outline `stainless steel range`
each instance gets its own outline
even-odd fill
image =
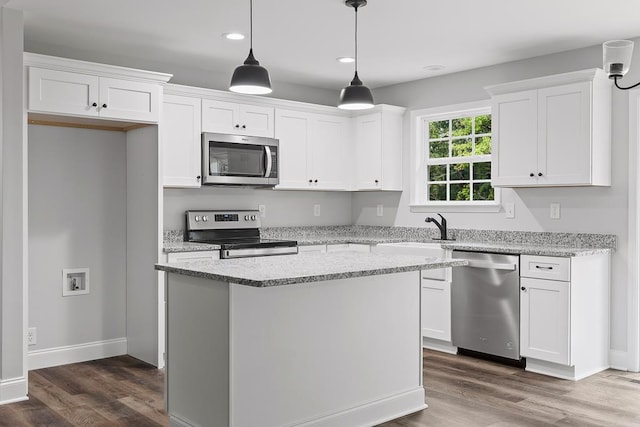
[[[224,259],[273,255],[294,254],[298,253],[297,241],[285,240],[261,239],[260,234],[260,215],[259,211],[250,210],[234,211],[206,210],[186,211],[186,241],[221,245],[220,257]]]

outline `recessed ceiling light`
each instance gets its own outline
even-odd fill
[[[430,65],[423,67],[424,70],[429,71],[439,71],[445,69],[445,67],[444,65],[436,64],[432,64],[434,65]]]
[[[339,57],[335,59],[341,63],[352,63],[356,60],[352,57]]]
[[[242,40],[246,37],[243,34],[235,32],[231,32],[229,33],[223,33],[222,36],[227,39],[230,40]]]

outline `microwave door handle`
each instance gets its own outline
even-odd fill
[[[266,165],[265,172],[265,177],[269,177],[271,175],[272,163],[272,154],[269,146],[264,146],[265,152]]]

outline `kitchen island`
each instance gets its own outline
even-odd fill
[[[167,411],[173,426],[360,426],[373,425],[426,408],[422,376],[420,317],[420,270],[464,265],[465,261],[343,252],[328,254],[309,254],[164,264],[155,267],[166,272],[167,336]]]

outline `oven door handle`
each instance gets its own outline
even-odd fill
[[[272,155],[271,150],[269,146],[264,146],[265,154],[266,165],[265,169],[265,173],[264,177],[270,177],[271,173],[272,165]]]

